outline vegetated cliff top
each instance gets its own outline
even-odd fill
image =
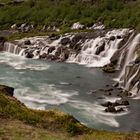
[[[108,140],[124,140],[128,139],[135,140],[139,140],[140,136],[140,133],[119,133],[103,131],[87,128],[87,127],[83,125],[73,117],[69,115],[59,111],[55,110],[48,110],[44,111],[38,110],[33,110],[28,108],[14,97],[13,98],[13,93],[14,89],[6,86],[0,85],[0,135],[0,139],[7,139],[7,140],[11,139],[16,140],[16,139],[25,140],[42,140],[46,139],[53,140],[70,140],[68,139],[75,140],[90,140],[94,139],[103,140],[101,139]]]
[[[108,27],[118,27],[116,28],[125,27],[133,27],[137,29],[138,30],[140,30],[140,1],[138,0],[27,0],[24,2],[18,3],[17,0],[11,1],[13,0],[0,0],[0,28],[8,27],[15,23],[31,23],[39,25],[39,26],[44,24],[49,25],[53,25],[61,27],[65,27],[69,26],[73,23],[78,21],[85,24],[92,24],[99,21],[103,23]]]

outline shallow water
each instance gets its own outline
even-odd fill
[[[106,100],[116,100],[116,97],[111,97],[105,96],[103,92],[98,90],[106,88],[106,85],[112,85],[113,81],[111,79],[110,75],[102,73],[101,69],[93,68],[86,68],[86,67],[74,64],[69,64],[57,62],[42,61],[40,60],[27,59],[23,57],[12,54],[6,53],[0,53],[0,84],[4,84],[15,88],[15,95],[19,100],[23,102],[28,106],[32,108],[41,109],[53,108],[57,108],[68,113],[73,115],[75,117],[80,121],[88,126],[101,129],[114,130],[128,131],[135,130],[140,130],[140,108],[138,105],[138,100],[131,101],[131,109],[128,108],[129,111],[120,114],[114,115],[116,114],[106,113],[104,111],[105,107],[99,105]],[[132,124],[128,123],[130,120]],[[114,92],[118,92],[116,89]]]

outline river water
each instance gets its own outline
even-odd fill
[[[0,84],[4,84],[15,88],[15,96],[21,101],[31,108],[40,109],[56,108],[72,115],[76,118],[82,123],[90,127],[101,129],[121,131],[129,131],[140,130],[140,108],[138,104],[138,100],[130,100],[131,106],[127,108],[127,112],[117,114],[105,113],[104,110],[105,108],[99,105],[107,100],[112,101],[119,97],[111,96],[107,96],[99,89],[105,89],[107,84],[112,86],[113,82],[111,76],[102,72],[100,68],[87,68],[81,65],[74,64],[70,64],[58,62],[54,62],[31,59],[27,59],[23,57],[5,52],[0,54]],[[115,89],[113,94],[120,92]]]

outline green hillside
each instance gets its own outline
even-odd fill
[[[53,25],[58,26],[63,28],[69,26],[73,23],[79,21],[87,25],[90,25],[96,22],[100,21],[106,25],[108,27],[118,27],[116,28],[125,27],[134,27],[138,30],[140,30],[140,0],[29,0],[25,2],[21,3],[7,2],[11,0],[0,0],[0,2],[4,5],[0,6],[0,26],[1,28],[8,27],[13,24],[16,23],[25,23],[23,22],[37,24],[38,28],[42,25],[46,24],[47,25]]]

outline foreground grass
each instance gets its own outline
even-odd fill
[[[69,140],[67,139],[74,140],[126,140],[139,140],[140,138],[140,133],[125,134],[103,131],[96,130],[88,128],[87,127],[83,125],[73,117],[69,115],[62,112],[56,110],[52,110],[42,111],[29,109],[15,98],[9,94],[9,89],[8,91],[6,86],[0,86],[0,137],[1,139],[20,140],[52,140]]]

